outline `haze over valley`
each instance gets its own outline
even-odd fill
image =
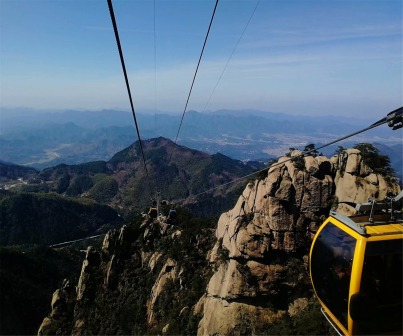
[[[76,164],[99,160],[108,160],[117,152],[135,142],[136,136],[131,113],[124,111],[109,110],[95,111],[61,111],[55,112],[18,108],[11,109],[1,108],[0,143],[1,147],[0,160],[41,169],[62,163],[69,164]],[[179,138],[178,143],[210,154],[221,153],[237,160],[258,160],[267,161],[271,158],[282,156],[291,147],[303,149],[309,143],[320,145],[363,128],[374,122],[375,120],[328,116],[320,117],[298,116],[252,110],[220,110],[220,111],[200,113],[195,111],[187,111]],[[180,114],[158,112],[156,116],[152,113],[137,113],[142,139],[148,139],[161,136],[175,140],[177,129],[180,122]],[[382,143],[382,148],[389,151],[393,161],[397,160],[401,151],[401,130],[393,132],[385,126],[376,129],[341,143],[346,147],[359,142]],[[337,145],[325,149],[324,155],[332,155]]]

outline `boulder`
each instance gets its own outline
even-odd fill
[[[289,306],[288,313],[292,316],[304,310],[308,305],[308,299],[304,298],[298,298]]]
[[[308,157],[304,157],[305,164],[305,168],[308,173],[308,174],[313,175],[317,174],[318,170],[319,172],[319,167],[318,163],[315,159],[315,158],[311,156],[306,156]]]

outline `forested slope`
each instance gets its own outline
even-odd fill
[[[45,194],[40,194],[13,192],[3,192],[0,202],[0,245],[42,244],[49,245],[71,240],[82,238],[93,233],[104,224],[117,223],[120,219],[116,211],[108,206],[100,204],[90,199],[75,199],[61,196],[53,193]]]

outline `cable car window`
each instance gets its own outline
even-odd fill
[[[359,293],[355,295],[355,300],[351,302],[350,311],[351,315],[358,329],[359,333],[364,334],[371,334],[388,333],[402,331],[402,271],[403,273],[402,249],[403,239],[395,239],[393,240],[376,241],[367,243]]]
[[[313,284],[319,298],[333,314],[345,328],[347,328],[348,318],[348,308],[349,290],[351,275],[352,263],[354,256],[356,243],[356,239],[351,236],[333,224],[329,222],[321,231],[313,247],[311,258],[311,271]]]

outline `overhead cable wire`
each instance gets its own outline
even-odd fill
[[[135,124],[137,134],[143,160],[145,171],[147,176],[148,182],[150,189],[151,193],[151,183],[147,167],[144,153],[142,143],[140,136],[139,129],[133,104],[129,82],[126,70],[123,54],[116,22],[112,2],[112,0],[107,0],[108,5],[111,18],[114,31],[120,58],[126,84],[128,94],[130,102],[131,108],[132,113]]]
[[[303,157],[311,153],[319,150],[349,138],[377,127],[387,123],[394,119],[401,118],[400,114],[394,117],[387,120],[384,118],[368,127],[338,139],[330,142],[317,148],[307,151],[305,151],[301,154],[291,157],[288,159],[283,161],[264,168],[256,171],[252,173],[238,178],[202,192],[177,201],[178,202],[182,202],[186,200],[191,199],[218,189],[222,187],[236,182],[252,176],[261,172],[268,171],[272,168],[282,165],[287,162],[294,160],[300,157]]]
[[[205,111],[217,87],[222,77],[228,66],[228,65],[232,58],[249,24],[256,11],[256,10],[259,5],[261,0],[258,0],[258,1],[246,25],[243,30],[241,35],[238,40],[226,64],[214,88],[208,100],[203,109],[202,113]]]
[[[155,109],[154,114],[154,133],[156,137],[157,135],[156,128],[156,124],[157,116],[156,118],[157,102],[157,63],[156,44],[156,0],[154,0],[154,84],[155,88],[154,97],[155,101],[154,108]]]
[[[198,62],[193,79],[189,92],[186,103],[181,120],[179,127],[170,156],[168,163],[168,166],[171,161],[177,142],[177,141],[183,121],[186,111],[188,104],[192,91],[197,74],[199,67],[204,51],[207,41],[209,34],[214,18],[216,10],[219,0],[216,0],[215,6],[212,15],[208,29],[204,42],[200,56]]]

